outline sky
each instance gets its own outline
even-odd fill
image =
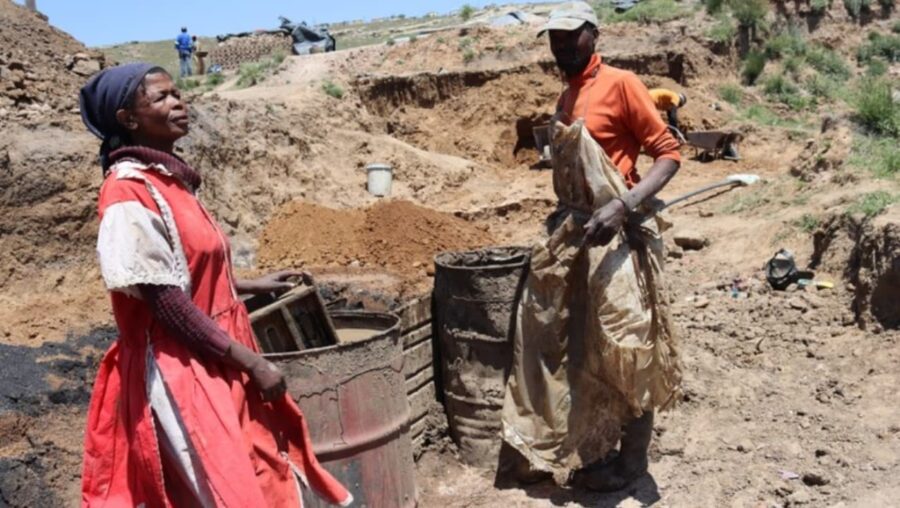
[[[88,46],[108,45],[131,41],[148,41],[175,38],[181,26],[187,26],[192,35],[208,36],[259,29],[274,29],[279,25],[278,16],[282,15],[296,22],[305,21],[310,24],[382,17],[399,14],[416,17],[433,11],[442,14],[455,10],[467,3],[478,8],[498,0],[409,0],[389,1],[367,0],[322,0],[318,1],[258,0],[37,0],[38,10],[47,15],[51,24],[73,36]],[[24,0],[13,0],[23,5]]]

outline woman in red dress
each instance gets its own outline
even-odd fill
[[[174,143],[188,132],[188,110],[171,78],[163,69],[147,64],[130,64],[103,70],[80,91],[82,117],[90,130],[102,140],[101,157],[105,179],[99,197],[100,227],[97,246],[102,275],[109,292],[120,335],[102,360],[93,390],[86,429],[81,503],[85,506],[197,506],[264,507],[301,506],[302,489],[308,488],[329,502],[346,506],[353,500],[348,491],[320,466],[314,456],[302,412],[286,393],[283,374],[259,354],[246,311],[237,294],[266,292],[290,287],[291,272],[281,272],[252,281],[234,280],[228,240],[196,196],[202,177],[173,152]]]

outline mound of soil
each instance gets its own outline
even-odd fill
[[[493,239],[484,229],[453,216],[418,206],[408,201],[384,201],[366,209],[337,210],[304,202],[292,202],[277,212],[261,235],[259,256],[260,265],[271,268],[289,266],[345,266],[378,267],[397,274],[408,280],[417,279],[427,275],[436,254],[445,251],[474,249],[491,244]]]
[[[87,77],[105,67],[105,58],[101,53],[89,51],[85,46],[67,34],[50,26],[44,17],[8,0],[0,0],[0,77],[0,122],[8,118],[25,118],[37,114],[46,114],[52,111],[66,111],[77,107],[77,91]]]

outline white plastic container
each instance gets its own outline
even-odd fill
[[[378,164],[371,164],[367,166],[367,189],[370,194],[380,197],[389,196],[391,192],[392,180],[392,167],[387,164],[376,163]]]

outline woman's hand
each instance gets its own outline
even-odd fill
[[[239,281],[236,285],[239,293],[244,294],[252,294],[279,293],[287,291],[297,286],[297,282],[289,280],[295,278],[302,280],[306,285],[313,285],[313,279],[311,275],[305,271],[295,270],[283,270],[275,272],[256,279]]]
[[[248,372],[250,378],[260,391],[262,398],[265,402],[270,402],[278,399],[282,397],[286,391],[286,382],[284,376],[278,367],[261,357],[257,357],[259,358],[253,367]]]
[[[613,199],[601,208],[595,211],[590,219],[585,225],[585,235],[584,240],[586,245],[599,245],[604,246],[610,243],[614,237],[622,228],[627,218],[627,212],[625,204],[621,199]]]

